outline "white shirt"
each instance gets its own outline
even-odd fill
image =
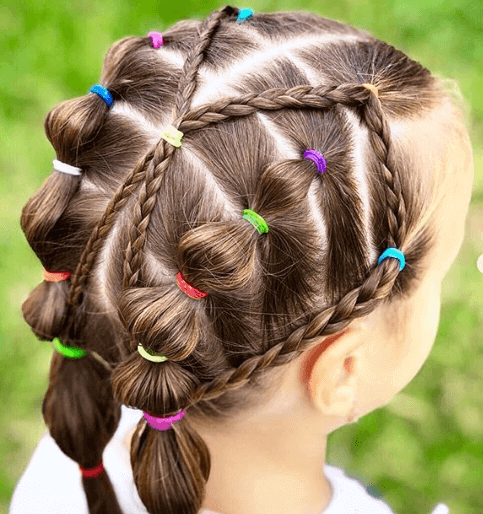
[[[9,514],[88,514],[87,502],[83,488],[81,474],[78,464],[63,453],[47,431],[42,437],[15,489],[10,506]],[[128,433],[135,427],[142,415],[142,411],[122,406],[122,416],[116,432],[105,448],[103,455],[103,463],[112,483],[120,505],[125,514],[148,514],[138,495],[133,479],[132,469],[130,463],[129,450],[125,444]],[[333,496],[329,504],[320,514],[395,514],[383,500],[372,497],[361,482],[346,475],[342,469],[325,464],[325,473],[333,488]],[[449,514],[448,506],[439,503],[430,514]],[[222,514],[203,509],[197,514]]]

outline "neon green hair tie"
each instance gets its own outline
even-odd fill
[[[165,140],[172,145],[176,147],[180,147],[183,145],[182,144],[181,140],[184,134],[180,131],[179,131],[174,127],[170,125],[162,132],[161,137]]]
[[[54,338],[53,343],[56,351],[65,357],[72,359],[77,359],[85,357],[87,353],[84,349],[77,347],[71,347],[63,345],[58,338]]]
[[[267,233],[269,229],[268,225],[264,219],[258,214],[254,211],[246,208],[243,212],[243,218],[248,220],[257,230],[260,234]]]
[[[139,343],[137,349],[140,355],[146,359],[152,362],[163,362],[168,360],[168,358],[160,354],[156,354],[153,350],[146,348],[146,349]]]

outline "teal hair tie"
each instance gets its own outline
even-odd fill
[[[89,92],[97,94],[98,96],[102,98],[108,107],[111,107],[114,102],[114,101],[111,94],[108,89],[99,84],[96,84],[90,88]]]
[[[67,358],[74,359],[84,358],[87,354],[87,352],[81,348],[77,347],[71,347],[63,345],[58,338],[54,338],[53,343],[55,350],[62,355]]]
[[[401,251],[396,248],[392,247],[388,248],[382,253],[378,259],[378,264],[384,260],[385,258],[392,257],[398,259],[400,262],[400,272],[405,266],[405,259],[404,255]]]
[[[246,208],[243,212],[243,218],[249,221],[257,230],[260,234],[267,233],[269,229],[268,225],[264,219],[258,214],[254,211]]]
[[[246,8],[242,8],[239,12],[237,19],[237,21],[243,21],[253,16],[254,12],[252,9]]]
[[[148,348],[144,348],[139,342],[137,350],[139,354],[147,360],[151,361],[152,362],[163,362],[169,360],[164,356],[160,354],[157,354],[152,350]]]

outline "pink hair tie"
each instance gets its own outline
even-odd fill
[[[50,272],[44,269],[43,272],[43,277],[45,281],[52,282],[57,282],[66,280],[71,276],[71,272]]]
[[[324,157],[321,153],[316,150],[312,149],[307,149],[304,153],[304,158],[307,159],[312,160],[316,165],[319,173],[323,173],[326,169],[327,165],[326,161]]]
[[[162,46],[163,46],[164,42],[163,37],[161,33],[154,31],[152,31],[148,33],[148,35],[151,39],[152,47],[156,49],[157,49]]]
[[[169,416],[164,418],[155,416],[147,412],[143,412],[143,416],[151,427],[152,428],[160,431],[169,430],[174,422],[181,420],[185,416],[185,411],[183,408],[177,415]]]

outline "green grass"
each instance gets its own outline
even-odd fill
[[[254,1],[249,6],[256,10],[309,10],[365,29],[398,47],[438,75],[456,79],[471,109],[470,127],[475,153],[475,185],[464,245],[444,284],[441,322],[434,349],[414,381],[387,406],[364,417],[357,425],[348,425],[329,436],[327,460],[372,485],[373,494],[382,494],[397,514],[429,513],[438,500],[449,504],[452,514],[483,513],[483,461],[483,412],[481,371],[483,367],[483,275],[476,269],[476,260],[483,250],[483,5],[476,0],[424,0],[409,2],[400,0],[274,1]],[[86,94],[90,86],[98,82],[104,54],[114,41],[126,35],[145,35],[150,30],[162,30],[178,19],[195,16],[204,17],[221,4],[211,1],[183,2],[117,1],[114,8],[103,2],[73,0],[64,4],[32,0],[3,0],[0,9],[0,99],[0,156],[1,174],[0,273],[2,314],[0,318],[0,393],[2,437],[0,441],[0,513],[6,513],[13,489],[45,428],[39,407],[48,386],[48,371],[52,351],[48,343],[38,341],[22,318],[20,307],[31,290],[42,281],[42,268],[22,234],[19,223],[21,209],[51,171],[51,163],[55,155],[42,129],[46,112],[63,100]]]

